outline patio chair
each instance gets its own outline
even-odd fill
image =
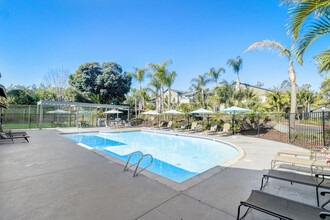
[[[191,127],[190,129],[186,129],[186,131],[191,132],[191,131],[195,131],[196,128],[198,124],[196,123],[198,122],[192,122]]]
[[[323,172],[324,167],[325,168],[330,168],[328,161],[316,160],[316,158],[312,159],[304,159],[295,157],[291,157],[275,156],[275,157],[271,162],[271,169],[274,169],[276,165],[277,162],[286,163],[288,163],[294,165],[296,164],[301,165],[308,166],[310,169],[310,173],[312,176],[313,172],[313,167],[317,168],[321,168]]]
[[[28,142],[29,142],[28,138],[31,136],[24,135],[18,136],[20,135],[14,135],[16,136],[5,134],[7,133],[0,132],[0,140],[11,140],[14,144],[14,139],[24,139]]]
[[[163,121],[161,122],[157,125],[153,126],[154,128],[158,128],[160,129],[165,126],[163,125],[165,124]]]
[[[173,122],[171,121],[170,120],[166,127],[162,127],[161,129],[165,129],[170,130],[172,128]]]
[[[177,131],[182,131],[186,129],[188,125],[189,124],[185,121],[181,123],[181,127],[179,128],[174,129]]]
[[[195,128],[195,129],[188,132],[193,133],[203,132],[203,126],[200,124],[198,124]]]
[[[311,158],[309,159],[318,158],[330,158],[329,152],[324,153],[312,151],[308,152],[294,151],[284,150],[280,150],[277,155],[280,156],[284,154],[285,155],[291,155],[296,157],[299,156],[307,156]]]
[[[216,123],[212,123],[210,129],[210,130],[205,131],[205,134],[213,135],[216,134],[218,128],[218,124]]]
[[[280,219],[311,220],[324,219],[328,216],[330,216],[330,213],[326,209],[299,202],[261,191],[256,190],[252,190],[252,191],[249,197],[246,201],[241,201],[238,210],[237,219],[243,219],[247,213],[250,208],[264,213]],[[248,209],[242,217],[240,217],[240,209],[242,205],[248,208]]]
[[[268,174],[264,174],[262,179],[261,184],[260,190],[262,190],[267,183],[270,178],[279,180],[284,181],[290,182],[291,184],[295,183],[308,186],[315,187],[316,191],[316,196],[317,206],[319,206],[319,188],[330,190],[330,178],[329,180],[330,175],[324,174],[315,174],[315,176],[310,176],[296,173],[283,171],[274,170],[270,170],[269,169]],[[266,181],[265,183],[263,182]]]

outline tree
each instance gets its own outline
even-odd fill
[[[142,88],[142,83],[144,80],[146,76],[147,69],[146,68],[142,69],[138,68],[135,68],[135,73],[129,73],[139,84],[139,90],[143,89]]]
[[[18,89],[12,89],[14,90],[10,90],[7,94],[9,102],[8,100],[8,103],[11,104],[32,105],[35,105],[37,101],[34,97],[30,95],[26,92],[22,90]]]
[[[155,78],[152,78],[151,82],[148,84],[148,88],[147,89],[152,92],[153,96],[157,99],[155,99],[156,101],[156,110],[159,111],[160,109],[160,101],[159,103],[157,97],[160,96],[159,93],[161,86],[161,84],[159,80]],[[156,89],[154,90],[149,87],[153,87]]]
[[[277,112],[281,112],[286,102],[285,94],[280,91],[276,90],[275,91],[269,92],[266,93],[266,102],[265,102],[268,106],[270,108],[273,110],[275,108]]]
[[[65,90],[68,86],[69,70],[68,70],[63,67],[60,68],[50,69],[46,75],[44,75],[44,79],[48,86],[53,88],[54,91],[56,96],[56,100],[59,101],[64,101],[65,97]]]
[[[79,66],[77,71],[69,76],[69,84],[80,92],[84,96],[92,102],[91,98],[93,94],[98,94],[100,103],[105,104],[117,104],[122,103],[125,99],[125,95],[129,92],[132,78],[129,74],[123,73],[121,66],[116,63],[112,62],[108,62],[102,63],[102,67],[98,62],[92,62],[90,63],[86,63]]]
[[[238,55],[236,58],[237,59],[229,59],[227,62],[227,64],[231,67],[232,67],[233,70],[235,74],[237,74],[236,90],[239,90],[240,88],[239,72],[242,68],[243,62],[242,57],[241,59]]]
[[[288,80],[283,80],[283,81],[280,86],[280,88],[284,89],[291,88],[292,85],[290,81]]]
[[[171,72],[166,74],[165,79],[165,84],[168,88],[168,94],[169,92],[168,101],[168,110],[172,109],[171,108],[171,88],[175,80],[176,74],[176,72],[174,71]]]
[[[316,40],[321,37],[329,33],[330,33],[330,4],[329,0],[283,0],[283,2],[292,6],[289,10],[289,16],[290,14],[288,25],[289,31],[289,35],[291,35],[295,41],[298,41],[296,48],[297,61],[303,64],[303,56],[308,47]],[[330,49],[325,50],[327,51],[322,52],[315,57],[316,62],[319,66],[318,67],[320,73],[329,71],[330,67]],[[315,16],[310,16],[313,14]],[[301,34],[303,36],[300,38]]]
[[[292,57],[291,53],[292,54],[290,50],[285,48],[279,43],[274,41],[264,40],[265,41],[260,41],[253,44],[244,52],[255,49],[259,49],[261,50],[265,48],[274,49],[276,49],[280,51],[280,55],[285,54],[289,61],[289,71],[288,69],[289,74],[289,78],[291,82],[291,107],[290,111],[291,115],[290,122],[293,123],[289,126],[293,127],[295,118],[296,106],[297,101],[296,100],[296,74],[293,65]]]
[[[161,94],[160,97],[161,110],[163,111],[165,110],[164,103],[164,90],[163,86],[166,80],[166,75],[168,72],[167,67],[171,62],[170,58],[169,60],[165,60],[162,64],[156,64],[148,63],[147,66],[148,66],[152,69],[154,73],[153,72],[152,78],[156,78],[160,83],[161,84],[160,91]]]
[[[217,71],[215,68],[211,68],[208,74],[212,79],[215,83],[215,89],[218,85],[218,80],[221,74],[221,73],[225,73],[225,69],[221,67],[221,69],[220,67]]]
[[[211,83],[211,79],[208,78],[208,73],[204,73],[203,75],[199,75],[197,78],[193,78],[191,81],[192,85],[191,84],[191,88],[194,88],[196,90],[201,91],[202,106],[205,107],[205,87],[210,81]]]
[[[264,85],[264,83],[259,81],[258,81],[255,86],[255,87],[262,88]]]

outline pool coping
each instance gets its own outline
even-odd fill
[[[197,134],[190,134],[180,133],[172,131],[165,131],[154,129],[139,129],[133,131],[139,131],[152,133],[156,133],[168,135],[173,135],[177,136],[190,137],[201,139],[214,141],[219,143],[223,143],[230,146],[235,148],[238,152],[237,156],[234,157],[205,171],[190,178],[180,183],[177,182],[157,174],[150,171],[146,170],[139,174],[147,177],[165,185],[172,189],[182,192],[195,185],[215,175],[226,168],[231,166],[237,162],[245,157],[246,153],[241,147],[226,141],[221,140],[211,137],[205,135],[201,136]],[[75,143],[79,146],[98,154],[113,162],[123,166],[125,166],[127,162],[118,158],[103,152],[96,149],[70,139],[67,140],[71,141]],[[97,131],[75,132],[61,132],[57,134],[60,135],[67,134],[86,133],[93,133],[97,132],[104,133],[111,133],[134,132],[131,130],[125,131],[124,129],[119,131]],[[129,170],[128,173],[133,174],[133,170]]]

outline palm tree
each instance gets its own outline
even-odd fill
[[[136,88],[131,88],[130,91],[132,94],[133,99],[134,97],[135,109],[135,115],[137,118],[137,92]]]
[[[235,74],[237,74],[236,90],[239,90],[240,89],[239,72],[242,68],[243,62],[242,57],[241,59],[238,55],[236,58],[237,59],[229,59],[227,62],[227,64],[231,67],[232,67],[233,70]]]
[[[289,10],[289,24],[288,22],[289,33],[293,38],[294,40],[299,41],[296,49],[297,58],[298,62],[303,63],[303,56],[306,50],[311,44],[313,42],[320,37],[330,33],[330,4],[329,0],[282,0],[283,3],[288,4],[292,6]],[[330,49],[326,50],[315,57],[320,73],[329,71],[330,67]],[[308,27],[307,32],[303,29]],[[303,34],[302,38],[299,40],[299,38]],[[315,16],[309,16],[313,14]]]
[[[163,111],[165,110],[164,105],[164,91],[163,86],[166,80],[166,75],[168,72],[167,67],[171,62],[171,60],[169,59],[167,60],[166,60],[161,64],[162,65],[149,63],[147,64],[154,72],[152,76],[152,78],[156,78],[160,83],[161,84],[160,91],[161,94],[160,97],[161,110]]]
[[[291,106],[290,111],[291,115],[290,122],[292,123],[291,126],[294,126],[295,115],[294,114],[296,111],[296,102],[297,104],[296,97],[296,74],[293,65],[292,57],[291,53],[292,54],[290,50],[285,48],[279,43],[274,41],[264,40],[265,41],[260,41],[253,44],[247,49],[244,53],[250,50],[255,49],[259,49],[261,50],[265,48],[273,49],[277,49],[280,50],[280,55],[284,54],[285,55],[286,55],[289,61],[289,71],[288,69],[289,74],[289,78],[291,82]]]
[[[168,94],[169,92],[168,101],[168,110],[172,109],[171,108],[171,86],[173,85],[176,75],[177,75],[175,71],[170,72],[172,73],[167,73],[166,76],[164,85],[165,84],[168,88]]]
[[[225,73],[225,69],[221,67],[217,70],[215,68],[211,68],[209,73],[208,74],[212,79],[215,83],[215,89],[218,85],[218,80],[220,76],[221,72]]]
[[[142,69],[139,68],[135,68],[135,73],[127,73],[130,74],[138,83],[139,81],[139,90],[143,89],[142,88],[142,83],[146,77],[147,68],[146,70],[146,68]]]
[[[148,90],[152,92],[153,95],[156,99],[155,98],[156,102],[156,110],[159,111],[160,106],[160,102],[158,102],[158,96],[160,96],[159,93],[161,87],[161,83],[155,78],[152,78],[151,82],[148,85]],[[150,88],[150,87],[154,87],[154,90]]]
[[[202,101],[202,106],[205,107],[205,87],[210,81],[211,83],[211,79],[208,78],[208,73],[204,73],[203,75],[199,75],[197,78],[193,78],[191,81],[192,85],[191,88],[196,88],[194,89],[199,90],[201,91]]]
[[[267,92],[266,95],[266,102],[269,106],[271,108],[276,108],[277,112],[281,112],[282,109],[285,103],[285,96],[282,92],[278,91],[275,91],[271,92]]]

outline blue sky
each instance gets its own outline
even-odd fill
[[[234,58],[239,55],[243,58],[243,68],[240,73],[241,82],[255,84],[259,81],[263,82],[266,88],[278,85],[284,80],[288,79],[288,60],[284,57],[280,57],[277,53],[269,51],[253,51],[243,54],[250,44],[260,40],[275,40],[290,48],[291,40],[286,36],[287,8],[279,6],[278,0],[160,0],[34,0],[0,0],[0,71],[2,75],[1,83],[7,86],[11,84],[31,85],[43,82],[43,77],[50,69],[64,67],[74,72],[80,64],[93,61],[103,62],[112,61],[119,63],[125,71],[132,71],[134,67],[142,67],[148,62],[158,63],[171,58],[173,62],[168,69],[176,71],[178,75],[173,87],[174,89],[188,90],[191,78],[206,72],[212,67],[224,67],[228,71],[221,77],[231,82],[237,78],[226,63],[229,58]],[[322,79],[318,74],[312,57],[328,47],[329,38],[324,37],[314,43],[306,53],[304,67],[296,63],[297,81],[298,85],[310,83],[313,90],[317,90]]]

